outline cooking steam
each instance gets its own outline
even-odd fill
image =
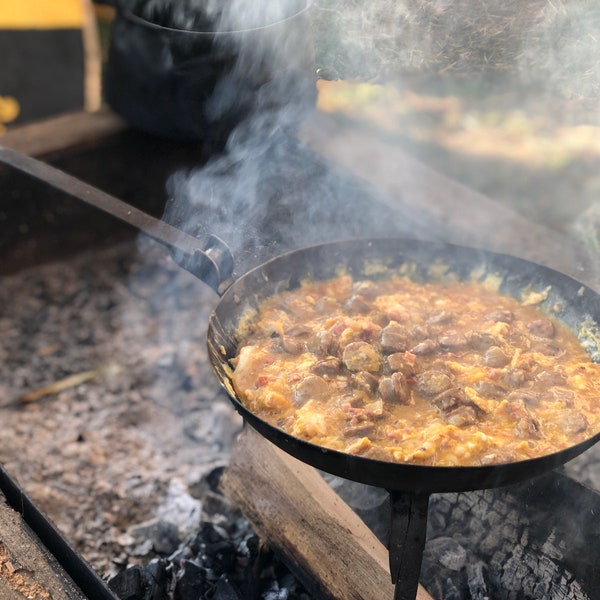
[[[228,31],[239,31],[259,27],[247,35],[216,37],[214,53],[236,54],[236,65],[220,79],[209,101],[207,110],[215,121],[239,101],[240,94],[250,94],[249,111],[230,132],[223,152],[214,156],[202,167],[173,175],[168,184],[170,198],[164,216],[169,222],[194,235],[217,234],[232,248],[240,272],[285,250],[310,244],[352,237],[383,236],[425,232],[415,215],[398,213],[376,202],[379,193],[365,182],[331,165],[302,144],[297,137],[298,129],[314,110],[316,96],[314,51],[310,25],[301,9],[304,2],[275,2],[259,3],[242,0],[220,3],[210,0],[205,8],[218,16],[218,28]],[[273,25],[260,28],[265,22]]]

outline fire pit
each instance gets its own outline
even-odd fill
[[[154,233],[155,237],[158,236],[162,235],[160,233],[160,232],[155,231]],[[135,212],[135,210],[134,212],[133,207],[131,207],[132,212],[136,213]],[[203,436],[200,436],[201,440]],[[81,442],[80,443],[84,441],[85,440],[81,440]],[[188,571],[188,576],[189,574],[189,569]],[[191,565],[190,568],[191,569],[192,569]],[[246,542],[247,544],[247,539]],[[188,266],[189,266],[189,265],[188,264]],[[192,264],[192,266],[193,266],[193,265]],[[31,398],[30,397],[30,399],[31,399]],[[247,531],[248,531],[248,530],[247,529]],[[243,536],[242,535],[242,537],[243,537]],[[193,564],[193,563],[192,562],[192,564]],[[133,575],[133,572],[132,573]],[[138,572],[138,574],[139,574],[139,573]],[[131,574],[130,573],[130,575],[131,575]],[[183,578],[183,575],[182,576]]]

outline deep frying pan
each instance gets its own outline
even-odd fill
[[[201,245],[199,241],[117,199],[41,162],[0,147],[0,161],[29,174],[132,225],[171,249],[174,260],[213,288],[222,297],[209,320],[207,336],[209,355],[216,374],[241,416],[263,436],[293,456],[317,468],[354,481],[387,489],[391,493],[390,563],[392,578],[396,585],[396,600],[414,598],[417,585],[425,536],[428,498],[430,493],[464,491],[502,486],[532,478],[561,465],[585,451],[600,439],[600,432],[578,444],[556,453],[524,461],[484,466],[441,467],[384,462],[323,448],[296,438],[265,422],[243,406],[235,394],[231,380],[231,362],[238,347],[238,327],[241,319],[264,299],[276,293],[296,287],[307,278],[317,280],[333,277],[343,270],[357,277],[392,275],[402,268],[416,280],[431,281],[433,271],[439,277],[469,280],[493,277],[500,282],[500,291],[518,298],[525,289],[546,295],[540,306],[568,325],[581,339],[593,360],[600,359],[598,324],[600,320],[600,296],[589,287],[564,274],[519,258],[455,245],[406,239],[363,239],[328,243],[301,249],[277,256],[233,281],[233,260],[225,244],[211,236]]]

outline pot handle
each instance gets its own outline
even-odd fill
[[[227,244],[215,235],[209,235],[202,241],[154,217],[119,199],[43,162],[8,148],[0,146],[0,162],[31,176],[126,223],[165,246],[171,251],[173,260],[208,285],[220,295],[227,289],[232,282],[234,263],[233,257]]]

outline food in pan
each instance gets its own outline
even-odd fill
[[[574,333],[558,320],[540,311],[535,295],[522,302],[477,282],[418,283],[404,277],[355,281],[348,274],[328,281],[313,282],[268,298],[240,329],[242,339],[234,363],[233,382],[237,395],[251,412],[291,435],[324,447],[378,460],[425,465],[466,466],[513,462],[553,453],[587,439],[600,430],[600,366],[592,361]]]

